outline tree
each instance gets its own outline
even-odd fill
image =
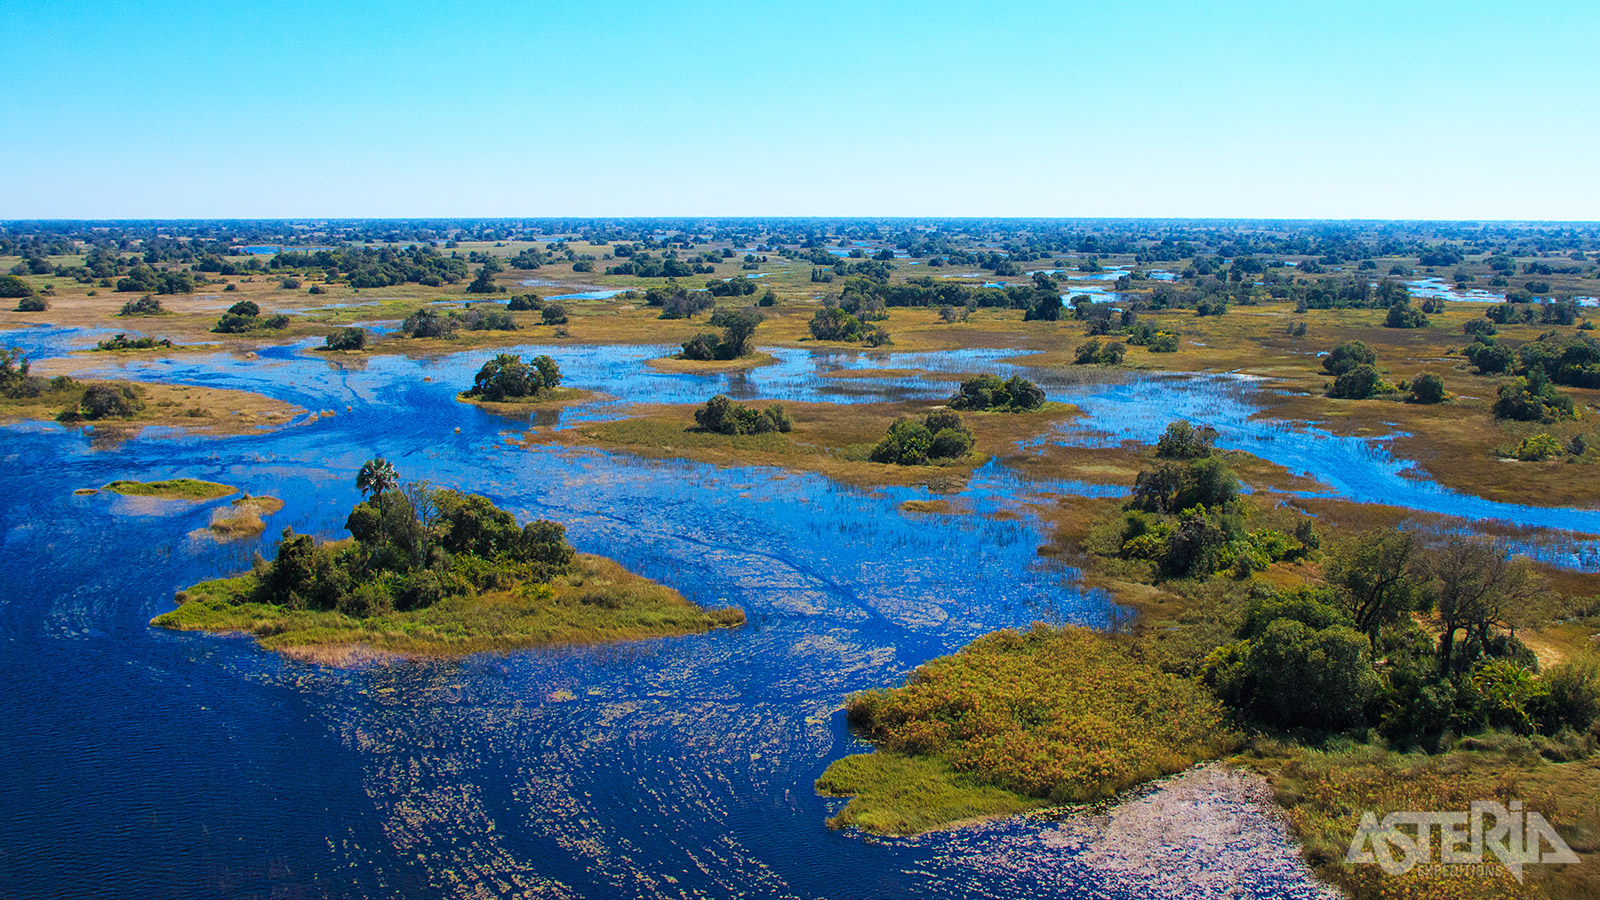
[[[1188,460],[1209,456],[1213,451],[1218,432],[1209,425],[1195,426],[1185,420],[1177,420],[1170,423],[1158,441],[1156,447],[1156,457],[1166,459]]]
[[[1254,708],[1261,716],[1280,725],[1332,729],[1344,728],[1361,722],[1365,705],[1379,688],[1379,680],[1373,669],[1369,645],[1360,633],[1341,624],[1317,630],[1293,619],[1278,619],[1248,645],[1246,669],[1254,685]]]
[[[755,329],[764,320],[764,316],[752,306],[737,310],[718,310],[711,316],[710,325],[724,329],[723,339],[718,349],[718,359],[734,359],[748,355],[751,351],[751,343]]]
[[[479,271],[477,275],[467,287],[465,292],[473,294],[491,294],[505,291],[505,288],[497,286],[494,281],[494,272],[487,263]]]
[[[356,483],[358,490],[365,496],[380,497],[385,493],[396,488],[399,482],[398,474],[392,464],[382,457],[376,457],[365,462],[357,473]]]
[[[1492,627],[1514,628],[1518,624],[1529,624],[1530,612],[1538,608],[1544,587],[1526,559],[1515,555],[1503,542],[1471,537],[1454,537],[1429,557],[1428,570],[1440,623],[1438,659],[1440,673],[1448,675],[1457,668],[1454,656],[1456,634],[1463,631],[1477,638],[1479,648],[1487,645]]]
[[[1375,647],[1380,630],[1426,604],[1426,595],[1422,588],[1427,581],[1426,568],[1420,554],[1420,542],[1414,533],[1401,530],[1373,529],[1341,542],[1332,549],[1324,566],[1325,580],[1334,587],[1339,602],[1357,629],[1367,635]]]

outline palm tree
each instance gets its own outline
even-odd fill
[[[379,496],[398,486],[398,474],[392,465],[381,456],[365,462],[357,474],[356,485],[363,495]]]

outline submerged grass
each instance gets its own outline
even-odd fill
[[[203,582],[178,595],[180,607],[151,621],[156,627],[252,635],[264,648],[299,656],[339,662],[365,651],[398,656],[453,656],[545,646],[582,645],[698,633],[744,623],[744,613],[737,608],[707,609],[693,604],[676,591],[627,571],[613,560],[579,554],[571,572],[552,583],[548,591],[529,585],[468,597],[449,598],[422,609],[356,618],[334,611],[293,610],[246,600],[254,587],[254,574]]]

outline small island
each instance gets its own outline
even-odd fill
[[[299,658],[339,665],[385,657],[449,656],[557,645],[581,645],[699,633],[744,623],[744,613],[737,608],[707,609],[693,604],[676,591],[631,573],[609,558],[575,553],[561,524],[538,519],[519,528],[513,516],[482,496],[400,481],[392,466],[380,458],[365,463],[356,482],[367,497],[347,517],[350,539],[320,542],[286,529],[272,561],[260,560],[251,572],[198,584],[176,595],[180,607],[151,621],[156,627],[253,635],[264,648]]]
[[[766,319],[755,306],[741,309],[724,308],[714,311],[708,323],[724,330],[721,336],[711,333],[698,334],[683,344],[680,352],[671,356],[649,360],[647,364],[656,370],[668,373],[698,373],[742,371],[776,363],[777,359],[768,353],[755,351],[753,347],[754,330]]]
[[[458,394],[457,399],[496,413],[519,413],[527,410],[566,406],[596,400],[601,396],[591,391],[561,387],[562,373],[553,359],[545,354],[526,362],[515,354],[498,354],[486,363],[475,376],[473,386],[468,390]]]
[[[189,478],[145,482],[122,480],[114,481],[104,486],[102,490],[127,496],[148,497],[166,500],[180,500],[196,502],[216,499],[238,493],[238,488],[229,485]]]

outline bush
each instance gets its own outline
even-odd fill
[[[1545,717],[1545,730],[1553,732],[1566,726],[1580,732],[1588,731],[1600,715],[1600,657],[1588,651],[1550,668],[1542,677],[1549,689],[1549,702]]]
[[[1383,325],[1389,328],[1419,328],[1428,326],[1427,315],[1411,306],[1409,302],[1390,306]]]
[[[94,349],[100,351],[134,350],[168,348],[174,347],[173,341],[166,339],[159,339],[144,337],[130,339],[124,333],[118,333],[111,338],[100,340]]]
[[[119,313],[120,316],[144,316],[161,314],[165,312],[158,298],[147,295],[137,300],[125,302]]]
[[[42,312],[48,310],[48,303],[43,297],[35,295],[21,299],[16,306],[15,311],[20,312]]]
[[[1519,461],[1545,461],[1561,454],[1562,450],[1560,442],[1554,437],[1548,434],[1543,433],[1523,438],[1514,454]]]
[[[508,311],[498,309],[480,310],[475,309],[468,312],[464,319],[467,329],[477,331],[516,331],[518,327]]]
[[[717,349],[720,343],[718,335],[702,333],[695,336],[683,344],[680,356],[684,359],[689,360],[706,361],[716,359]]]
[[[729,435],[746,435],[778,432],[789,433],[793,426],[792,419],[779,404],[774,404],[763,410],[756,410],[734,401],[725,395],[719,394],[710,399],[701,409],[695,412],[696,423],[702,430]]]
[[[508,311],[537,311],[543,308],[543,302],[537,295],[529,294],[512,296],[509,300],[506,307]]]
[[[402,322],[401,329],[407,336],[414,338],[425,338],[448,337],[454,334],[458,323],[454,318],[440,315],[437,311],[430,309],[421,309],[411,314]]]
[[[1445,390],[1442,378],[1435,373],[1423,372],[1412,379],[1410,386],[1413,401],[1425,404],[1432,404],[1441,402],[1445,397]]]
[[[963,382],[949,401],[951,409],[980,411],[985,410],[1020,412],[1038,409],[1045,401],[1045,392],[1034,383],[1017,375],[1004,381],[994,374],[983,374]]]
[[[562,376],[558,366],[552,358],[546,355],[534,357],[530,362],[523,362],[519,356],[512,354],[499,354],[484,364],[474,378],[474,383],[466,395],[494,402],[534,397],[559,386]]]
[[[565,325],[570,321],[565,307],[557,303],[549,303],[543,307],[541,320],[544,325]]]
[[[1225,682],[1243,676],[1244,685],[1233,684],[1244,707],[1264,720],[1285,727],[1303,726],[1318,729],[1341,729],[1362,723],[1366,704],[1376,694],[1381,684],[1372,666],[1370,642],[1365,636],[1344,624],[1317,629],[1291,619],[1280,619],[1269,624],[1259,637],[1236,646],[1238,671],[1226,672],[1227,654],[1218,654],[1215,666],[1208,670],[1208,679]]]
[[[357,327],[346,327],[338,330],[326,336],[325,341],[325,348],[329,350],[353,351],[366,349],[368,335],[365,329]]]
[[[1529,377],[1519,377],[1501,387],[1492,409],[1496,418],[1507,418],[1520,421],[1541,421],[1548,422],[1574,417],[1574,405],[1571,397],[1558,391],[1539,374]]]
[[[1377,359],[1376,352],[1359,340],[1340,343],[1330,350],[1322,361],[1322,366],[1328,374],[1336,376],[1349,372],[1361,365],[1375,366]]]
[[[905,416],[893,423],[885,437],[873,448],[870,458],[873,462],[904,465],[925,465],[932,461],[956,459],[965,455],[973,447],[973,436],[957,412],[943,411],[930,414],[919,420]]]
[[[82,418],[93,420],[109,418],[130,418],[143,409],[145,404],[133,386],[125,383],[97,383],[89,386],[84,392],[77,411]]]
[[[1489,339],[1480,336],[1464,350],[1463,354],[1479,373],[1485,375],[1505,372],[1512,366],[1517,356],[1509,349]]]
[[[1378,371],[1370,364],[1359,364],[1337,376],[1328,392],[1328,397],[1344,399],[1366,399],[1378,392],[1383,383]]]
[[[15,275],[0,275],[0,298],[9,299],[15,299],[26,298],[34,295],[34,289],[22,278]]]

